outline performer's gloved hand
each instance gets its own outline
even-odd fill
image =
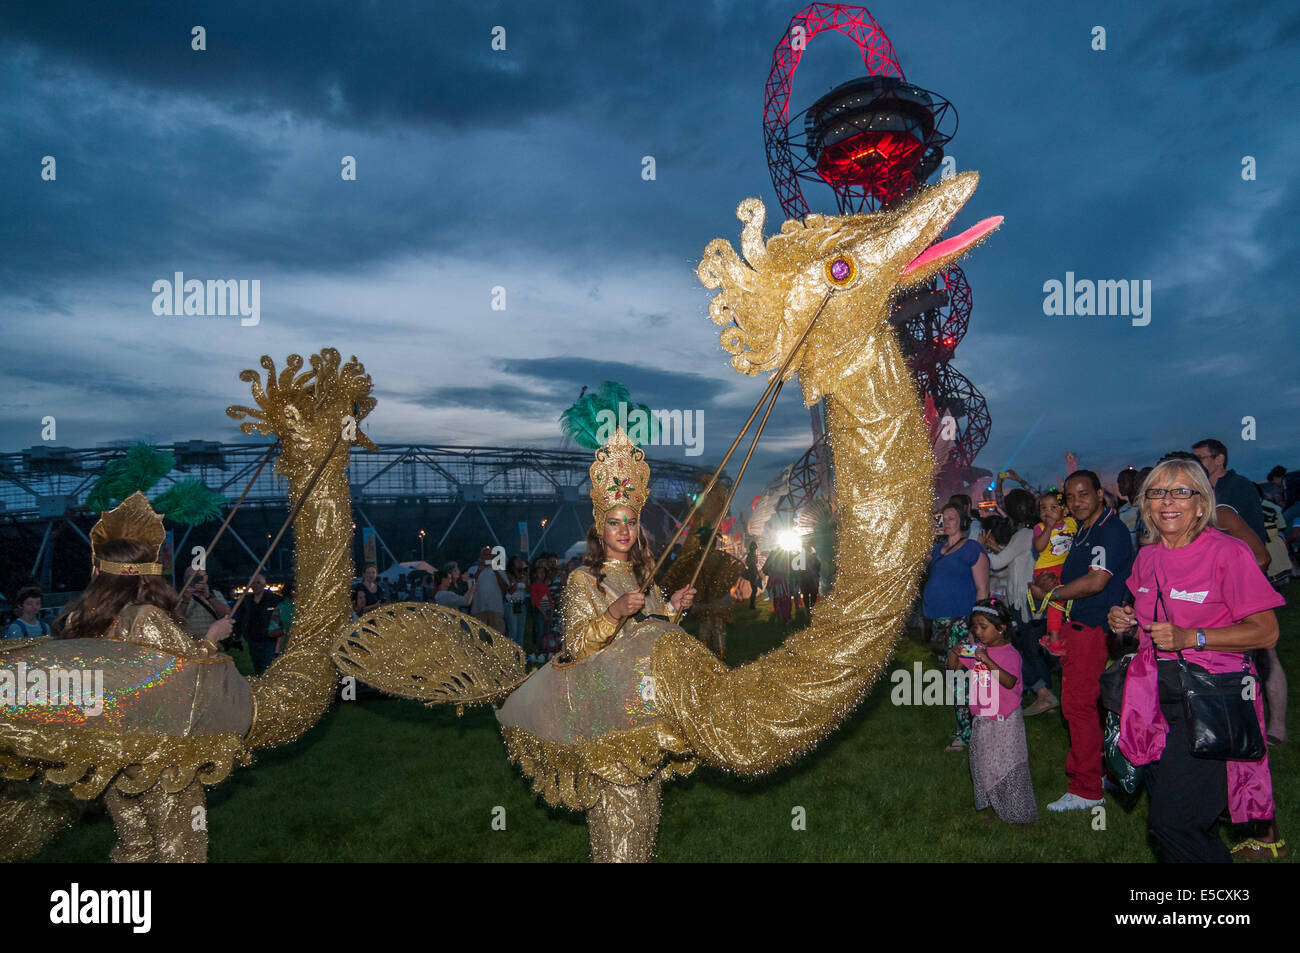
[[[628,616],[634,615],[642,610],[645,604],[645,594],[639,591],[635,591],[626,594],[614,601],[606,612],[616,621]]]

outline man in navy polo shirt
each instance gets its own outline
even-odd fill
[[[1060,583],[1052,597],[1070,604],[1066,653],[1062,660],[1061,710],[1068,723],[1071,745],[1066,765],[1069,783],[1066,795],[1046,806],[1051,811],[1085,810],[1102,804],[1102,723],[1099,680],[1108,659],[1106,617],[1111,607],[1121,604],[1134,553],[1128,529],[1114,511],[1105,505],[1098,476],[1090,470],[1077,470],[1065,482],[1066,504],[1079,527],[1062,569]],[[1057,581],[1049,574],[1041,574],[1029,586],[1039,600],[1050,597]]]
[[[1267,550],[1268,533],[1265,525],[1260,494],[1253,482],[1232,470],[1227,469],[1228,455],[1226,445],[1215,439],[1206,439],[1194,444],[1192,451],[1207,472],[1215,495],[1217,524],[1219,529],[1246,542],[1251,548],[1261,569],[1266,572],[1271,560]]]

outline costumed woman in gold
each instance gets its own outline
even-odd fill
[[[606,445],[597,450],[590,474],[593,515],[583,565],[569,576],[560,606],[565,640],[561,655],[512,694],[499,713],[500,722],[546,738],[561,721],[568,723],[567,741],[580,740],[593,729],[631,728],[644,701],[653,699],[653,680],[646,669],[633,682],[640,694],[621,712],[612,711],[620,699],[588,693],[594,681],[616,669],[647,665],[649,659],[635,648],[651,646],[665,630],[681,630],[669,620],[690,608],[696,589],[682,587],[666,601],[656,585],[643,592],[654,566],[649,544],[640,523],[640,513],[649,496],[649,467],[642,452],[620,428]],[[592,857],[595,861],[648,860],[653,855],[661,792],[658,771],[647,778],[629,778],[625,767],[596,773],[594,804],[587,809]],[[601,703],[562,708],[577,692]]]
[[[63,638],[97,638],[164,651],[182,663],[196,664],[194,690],[187,692],[187,680],[169,680],[154,712],[161,728],[205,731],[202,722],[219,723],[226,732],[236,722],[246,731],[252,715],[248,683],[235,669],[233,660],[216,646],[230,634],[230,616],[213,622],[204,638],[191,637],[176,610],[180,595],[163,580],[159,552],[167,533],[143,493],[136,493],[100,519],[90,534],[94,565],[86,591],[64,613]],[[117,830],[117,844],[109,858],[117,862],[205,861],[208,856],[208,836],[203,783],[196,779],[173,795],[156,785],[138,794],[124,794],[114,786],[104,791],[104,802]],[[199,706],[200,693],[206,703]]]
[[[88,589],[63,613],[62,639],[93,639],[154,650],[166,656],[142,655],[136,665],[114,674],[102,717],[183,736],[216,730],[245,733],[252,719],[250,685],[216,644],[230,634],[231,617],[213,622],[202,640],[190,637],[176,611],[180,595],[164,581],[158,553],[166,537],[162,519],[138,491],[96,523],[90,534],[94,564]],[[196,778],[175,794],[157,784],[134,796],[109,785],[103,798],[117,830],[118,841],[109,858],[116,862],[203,862],[208,854],[203,782]],[[127,767],[128,778],[137,775]]]
[[[346,472],[352,443],[375,449],[359,424],[375,406],[369,377],[355,357],[345,363],[337,349],[324,348],[308,360],[292,354],[280,369],[264,355],[265,380],[253,369],[239,375],[251,388],[254,405],[227,408],[245,432],[278,437],[264,461],[279,447],[276,471],[287,479],[294,544],[294,578],[304,581],[286,650],[260,678],[244,679],[210,641],[190,638],[173,613],[177,596],[159,578],[158,551],[165,537],[161,519],[140,493],[112,491],[123,503],[103,516],[91,534],[97,572],[82,600],[69,610],[62,639],[7,640],[0,647],[0,686],[40,669],[102,678],[102,709],[34,700],[0,706],[0,776],[10,782],[0,793],[0,860],[30,858],[69,820],[54,796],[62,788],[83,801],[104,794],[119,834],[114,860],[205,860],[207,842],[202,786],[221,783],[237,765],[250,764],[253,751],[288,744],[315,724],[333,701],[338,679],[329,653],[339,637],[350,630],[353,532]],[[154,499],[154,505],[173,519],[178,495],[178,484]],[[210,634],[219,638],[226,623],[220,623]]]

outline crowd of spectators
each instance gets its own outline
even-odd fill
[[[449,560],[432,572],[416,570],[398,576],[393,583],[378,577],[374,564],[366,565],[362,579],[353,590],[358,616],[390,602],[429,602],[465,613],[516,642],[525,650],[528,662],[543,663],[561,649],[562,632],[557,610],[559,599],[569,574],[581,564],[576,557],[562,562],[557,552],[541,552],[531,562],[522,555],[510,556],[503,569],[493,547],[485,544],[479,551],[473,564],[463,571],[459,561]]]
[[[1289,577],[1300,554],[1300,475],[1275,466],[1258,485],[1230,468],[1228,448],[1209,438],[1142,468],[1127,467],[1109,485],[1067,453],[1068,475],[1060,486],[1033,486],[1012,469],[1001,472],[978,500],[955,493],[936,514],[936,537],[918,607],[925,639],[950,669],[966,668],[1012,693],[1015,704],[960,701],[948,752],[970,751],[977,802],[1020,824],[1038,816],[1028,773],[1023,720],[1058,710],[1068,734],[1065,793],[1045,806],[1051,812],[1087,811],[1104,804],[1104,790],[1118,791],[1105,769],[1100,676],[1116,658],[1132,654],[1118,717],[1118,748],[1144,769],[1151,794],[1149,828],[1154,849],[1162,860],[1205,861],[1286,856],[1277,827],[1267,754],[1256,762],[1192,758],[1178,672],[1184,667],[1214,673],[1246,670],[1264,686],[1253,702],[1269,748],[1287,743],[1287,678],[1275,648],[1279,632],[1274,610],[1285,602],[1273,586]],[[531,663],[543,663],[562,648],[560,595],[580,560],[549,552],[500,560],[499,550],[485,544],[465,571],[454,560],[431,572],[418,569],[385,578],[368,562],[351,590],[354,619],[394,602],[428,602],[466,614],[517,643]],[[262,674],[285,648],[293,620],[293,581],[272,586],[258,573],[234,608],[202,571],[187,570],[177,613],[196,640],[230,617],[227,649],[246,648],[254,673]],[[751,542],[738,596],[751,604],[765,584],[774,618],[788,624],[797,605],[811,609],[821,592],[820,563],[810,546],[799,558],[779,547],[762,559]],[[7,640],[51,635],[41,590],[28,585],[16,593],[0,632]],[[1243,835],[1230,853],[1217,832],[1224,815]]]
[[[1144,769],[1151,796],[1149,830],[1157,857],[1173,862],[1285,857],[1285,844],[1277,830],[1267,754],[1259,761],[1211,760],[1188,755],[1188,729],[1182,709],[1180,671],[1247,672],[1264,687],[1254,705],[1269,748],[1286,743],[1286,677],[1275,649],[1278,633],[1274,610],[1285,602],[1272,584],[1290,576],[1300,540],[1300,483],[1279,466],[1259,486],[1229,468],[1227,447],[1209,438],[1141,470],[1129,467],[1106,490],[1100,477],[1067,454],[1069,473],[1062,486],[1034,487],[1010,469],[998,475],[979,505],[959,493],[937,514],[938,534],[920,603],[927,639],[949,668],[977,666],[976,656],[1016,693],[1019,719],[1060,709],[1068,735],[1067,788],[1047,809],[1053,812],[1088,811],[1104,804],[1104,789],[1118,790],[1104,771],[1100,677],[1114,658],[1134,652],[1118,717],[1118,748]],[[971,709],[959,705],[950,751],[962,751],[971,743]],[[988,754],[971,751],[977,798],[998,800],[988,789]],[[1217,832],[1221,815],[1228,815],[1241,836],[1230,854]],[[996,626],[1004,610],[1011,623],[1005,634]],[[1008,665],[1006,645],[1014,645],[1018,658]],[[1003,494],[1006,479],[1022,485]],[[987,638],[969,632],[976,620]],[[1051,690],[1058,669],[1060,698]],[[994,663],[990,643],[1003,652]]]

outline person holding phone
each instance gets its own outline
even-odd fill
[[[451,572],[447,570],[439,570],[434,573],[435,594],[433,600],[437,605],[452,609],[467,611],[472,607],[476,593],[476,585],[472,582],[466,595],[459,594],[454,587],[455,581]]]
[[[948,653],[946,669],[965,668],[971,672],[970,690],[974,720],[970,750],[970,763],[976,811],[982,811],[991,807],[1003,821],[1028,826],[1037,819],[1037,807],[1029,769],[1023,717],[1020,707],[1022,661],[1018,651],[1008,638],[1013,628],[1013,618],[1008,606],[998,598],[976,602],[969,618],[969,627],[977,642],[963,644]]]
[[[210,589],[207,572],[189,567],[184,574],[187,585],[182,587],[184,592],[177,606],[177,614],[183,618],[186,631],[195,639],[204,638],[214,622],[230,615],[231,608],[224,600],[221,593]]]
[[[1215,528],[1215,491],[1198,463],[1171,458],[1157,465],[1144,482],[1139,494],[1146,537],[1127,582],[1135,604],[1110,608],[1107,622],[1116,634],[1139,627],[1139,649],[1125,677],[1119,747],[1132,764],[1145,765],[1150,791],[1149,829],[1158,859],[1168,862],[1228,862],[1232,857],[1218,833],[1219,817],[1226,806],[1234,823],[1260,822],[1261,834],[1238,845],[1239,855],[1285,857],[1285,846],[1277,831],[1267,753],[1258,761],[1214,760],[1190,754],[1180,674],[1180,655],[1188,667],[1215,673],[1249,670],[1259,680],[1247,652],[1274,647],[1279,636],[1275,608],[1285,602],[1264,577],[1249,546]],[[1252,701],[1263,730],[1263,708],[1261,692]]]
[[[474,583],[477,591],[471,611],[475,618],[502,634],[506,634],[505,609],[506,596],[510,589],[510,584],[501,571],[493,566],[493,548],[485,544],[480,551],[474,577]]]

